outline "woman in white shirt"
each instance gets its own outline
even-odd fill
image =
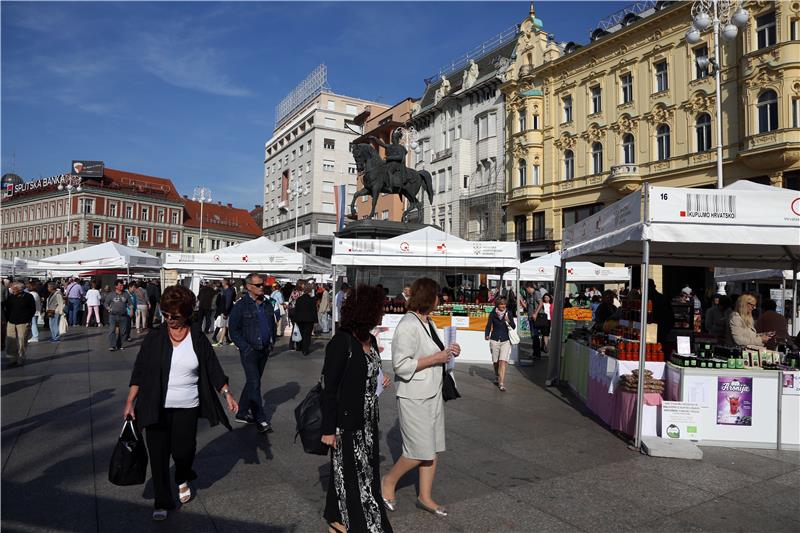
[[[35,307],[36,312],[32,319],[31,326],[31,337],[28,342],[33,343],[39,342],[38,335],[39,334],[38,327],[38,323],[41,313],[41,299],[37,291],[38,287],[37,283],[29,282],[28,287],[28,291],[34,299]]]
[[[100,315],[101,296],[100,292],[97,288],[96,282],[92,281],[91,284],[91,288],[86,294],[86,303],[88,310],[86,317],[86,327],[89,327],[91,317],[94,312],[97,328],[102,326]]]
[[[536,326],[542,336],[542,351],[546,353],[548,350],[551,322],[552,301],[549,294],[544,294],[535,312],[534,319]],[[540,312],[544,316],[538,320]]]

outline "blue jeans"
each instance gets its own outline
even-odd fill
[[[533,321],[531,320],[530,330],[531,334],[532,342],[532,357],[536,359],[541,359],[541,346],[540,331],[533,325]]]
[[[239,415],[243,417],[249,412],[254,418],[256,423],[267,422],[263,407],[263,400],[261,392],[261,380],[269,353],[269,349],[257,350],[249,350],[245,352],[240,351],[240,357],[245,375],[245,384],[242,391],[239,403]]]
[[[51,317],[49,319],[49,327],[51,336],[51,340],[60,340],[59,325],[61,314],[56,313]]]
[[[38,317],[34,316],[31,323],[31,340],[38,340],[39,331],[38,330]]]
[[[79,324],[78,319],[78,315],[80,308],[80,298],[68,298],[68,323],[71,327]]]
[[[126,315],[110,314],[109,317],[109,322],[110,330],[108,336],[109,344],[111,348],[121,349],[122,345],[122,341],[127,321]],[[116,327],[119,327],[119,333],[116,332]]]

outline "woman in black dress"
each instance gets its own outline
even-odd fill
[[[377,390],[380,381],[387,388],[391,380],[381,372],[381,360],[376,339],[369,331],[381,324],[383,312],[383,294],[380,289],[361,285],[346,299],[341,311],[341,325],[327,346],[323,372],[325,389],[322,406],[322,441],[331,447],[331,474],[324,515],[331,531],[350,532],[391,532],[392,528],[388,520],[381,493],[378,425],[379,413]]]

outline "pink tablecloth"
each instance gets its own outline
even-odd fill
[[[620,431],[631,436],[635,435],[636,425],[636,393],[628,392],[617,390],[614,395],[614,405],[612,409],[612,417],[609,425],[612,429]],[[656,407],[661,405],[662,401],[661,395],[657,393],[646,393],[644,396],[645,409],[643,411],[643,418],[649,418],[655,413],[655,409],[648,409],[647,407]],[[653,421],[649,424],[645,424],[643,419],[643,428],[647,426],[651,426]],[[650,432],[643,431],[643,435]]]

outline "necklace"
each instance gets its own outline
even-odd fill
[[[176,343],[180,343],[181,342],[185,339],[189,332],[189,328],[180,328],[185,330],[181,338],[177,338],[173,336],[172,332],[168,328],[168,334],[172,342]]]

